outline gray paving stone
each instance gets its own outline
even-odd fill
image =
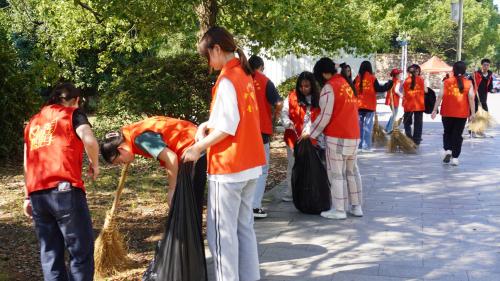
[[[483,271],[468,271],[468,273],[469,281],[496,281],[500,280],[500,273],[489,272]]]

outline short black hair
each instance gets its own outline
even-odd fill
[[[264,62],[262,58],[258,56],[254,55],[253,55],[249,58],[248,62],[252,70],[254,71],[259,68],[263,66],[264,66]]]
[[[481,65],[485,63],[491,64],[491,61],[487,58],[485,58],[481,60]]]
[[[318,60],[315,64],[313,68],[313,72],[316,79],[317,80],[321,87],[323,87],[326,82],[323,76],[321,75],[324,73],[336,74],[337,72],[334,61],[331,59],[327,57],[323,57]]]
[[[69,82],[63,82],[61,83],[60,83],[54,88],[49,97],[46,104],[48,105],[55,104],[59,104],[64,100],[68,101],[72,99],[80,97],[81,94],[80,89],[77,88],[73,83]]]

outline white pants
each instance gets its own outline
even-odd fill
[[[216,281],[255,281],[260,279],[259,263],[256,238],[253,226],[254,220],[252,206],[252,200],[255,192],[257,179],[253,179],[245,182],[229,183],[225,183],[214,181],[209,181],[209,193],[207,227],[207,238],[209,247],[212,254],[215,268]]]
[[[265,191],[266,184],[268,175],[270,156],[270,144],[269,142],[266,144],[264,144],[266,161],[266,164],[262,166],[262,173],[260,177],[259,177],[257,181],[257,185],[253,199],[253,208],[261,208],[262,206],[262,201]]]
[[[294,152],[291,148],[287,146],[286,148],[287,152],[287,158],[288,162],[287,167],[287,176],[286,174],[287,182],[287,189],[285,193],[285,196],[292,196],[292,191],[291,182],[292,172],[295,160],[294,157]]]

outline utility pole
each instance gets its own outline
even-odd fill
[[[463,36],[463,10],[464,0],[459,0],[459,24],[458,22],[459,28],[458,40],[457,57],[457,61],[461,61],[462,46]]]

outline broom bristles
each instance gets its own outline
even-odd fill
[[[374,127],[373,129],[372,140],[374,143],[382,146],[386,144],[387,143],[387,139],[382,127],[383,126],[380,126],[378,121],[378,117],[379,116],[375,115]]]
[[[469,130],[475,133],[484,133],[485,130],[491,127],[492,127],[495,122],[493,118],[488,112],[483,109],[481,105],[480,105],[477,112],[476,113],[475,118],[470,122],[468,126]]]
[[[414,142],[404,134],[396,127],[392,132],[390,140],[388,144],[388,150],[389,152],[394,153],[400,150],[405,153],[411,154],[415,154],[416,152],[416,146]]]

